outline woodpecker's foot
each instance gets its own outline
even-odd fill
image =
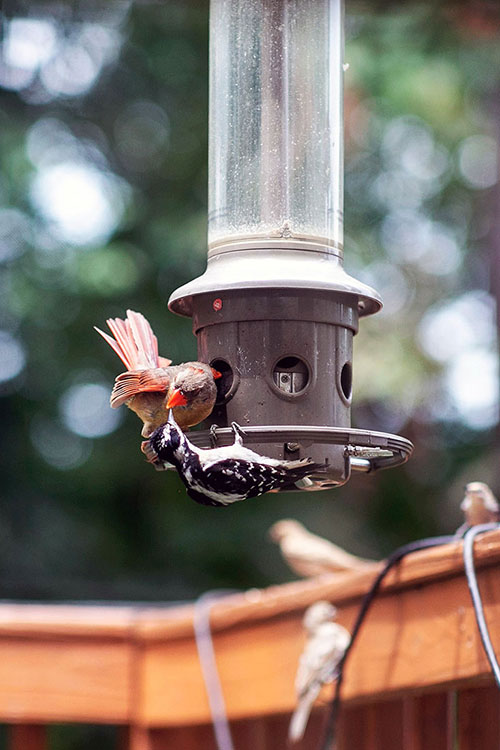
[[[212,424],[209,429],[209,433],[210,441],[212,448],[216,448],[218,443],[218,438],[217,433],[218,425],[214,424]]]
[[[156,452],[151,445],[150,440],[146,440],[141,442],[141,451],[145,454],[147,461],[153,465],[155,469],[159,471],[163,471],[166,467],[161,463],[159,462],[158,457]]]
[[[234,439],[236,444],[241,445],[243,444],[243,438],[246,434],[243,428],[235,422],[231,422],[231,427],[233,431],[234,435]]]

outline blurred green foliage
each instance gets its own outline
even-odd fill
[[[140,453],[139,421],[131,412],[111,412],[104,401],[121,364],[92,328],[130,307],[146,314],[159,338],[160,352],[178,362],[197,355],[190,323],[166,311],[169,293],[204,270],[206,257],[207,107],[207,6],[177,2],[135,4],[109,1],[98,4],[11,3],[4,12],[0,81],[0,358],[2,487],[0,509],[1,598],[30,599],[176,600],[195,597],[209,588],[265,586],[291,577],[265,533],[275,519],[291,516],[358,553],[379,557],[411,538],[453,529],[458,524],[462,482],[478,478],[496,484],[496,411],[494,306],[489,287],[493,224],[491,207],[497,186],[494,140],[498,123],[490,101],[499,94],[500,60],[498,16],[477,27],[438,7],[406,5],[377,15],[353,11],[347,18],[346,129],[346,269],[382,291],[386,311],[362,324],[356,346],[354,421],[358,426],[402,433],[416,442],[415,456],[406,467],[373,476],[355,476],[348,485],[332,492],[267,496],[224,510],[199,507],[188,500],[176,475],[152,472]],[[480,378],[464,395],[457,384],[472,351]]]

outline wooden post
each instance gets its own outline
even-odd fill
[[[496,685],[471,689],[463,690],[458,693],[458,704],[457,711],[458,725],[457,729],[459,750],[499,750],[500,746],[500,693]]]
[[[216,750],[212,729],[211,725],[187,726],[164,729],[144,727],[132,725],[124,730],[118,750],[201,750]]]
[[[47,746],[46,737],[46,729],[44,725],[26,724],[15,724],[9,726],[8,737],[8,750],[46,750]]]
[[[454,746],[455,724],[454,693],[431,693],[415,697],[405,698],[404,703],[404,750],[453,750]]]
[[[398,700],[373,703],[348,709],[342,712],[339,724],[339,750],[348,750],[352,748],[359,750],[403,750],[403,700]]]

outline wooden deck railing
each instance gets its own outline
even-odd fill
[[[214,750],[211,719],[193,634],[193,609],[190,605],[174,607],[0,604],[0,722],[9,724],[9,750],[46,750],[46,724],[72,722],[113,724],[123,727],[119,743],[120,750]],[[460,542],[411,555],[388,577],[366,620],[346,667],[339,750],[485,750],[500,748],[500,694],[494,686],[480,641],[463,572]],[[303,643],[301,620],[305,607],[323,597],[337,603],[340,622],[348,627],[353,623],[361,598],[374,573],[358,573],[320,578],[233,595],[213,605],[211,621],[218,669],[237,750],[268,750],[285,747],[287,723],[295,702],[293,685],[297,662]],[[500,650],[500,531],[482,535],[475,543],[479,580],[494,645]],[[297,750],[317,747],[325,712],[319,705]],[[331,688],[324,688],[323,703],[331,696]]]

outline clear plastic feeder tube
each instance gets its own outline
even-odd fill
[[[273,240],[300,247],[320,246],[324,250],[341,256],[343,237],[343,139],[342,116],[343,50],[343,0],[212,0],[210,30],[209,203],[209,248],[211,255],[226,245]]]

